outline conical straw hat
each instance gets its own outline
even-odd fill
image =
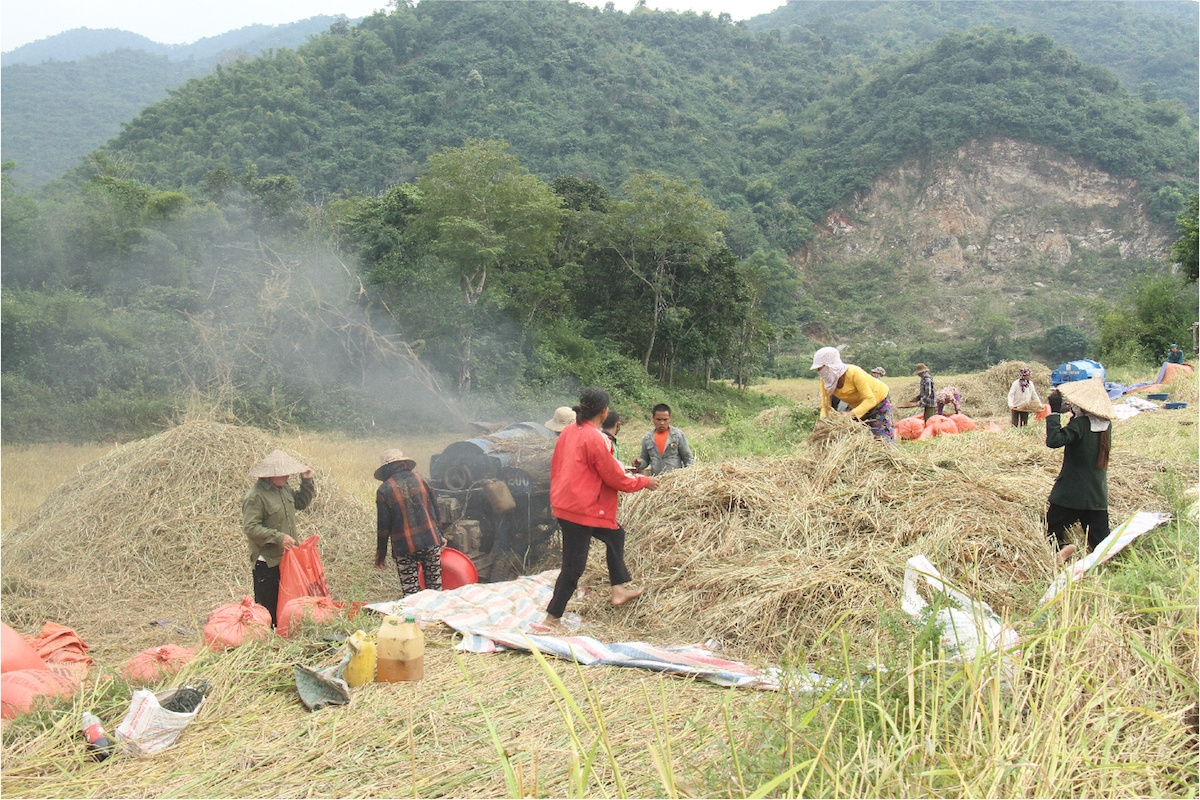
[[[416,460],[406,457],[400,449],[393,448],[384,451],[380,457],[381,465],[374,473],[375,480],[384,480],[383,475],[383,470],[386,465],[396,462],[408,462],[408,469],[413,469],[416,465]]]
[[[309,467],[301,463],[283,451],[277,449],[272,451],[249,472],[249,476],[258,478],[288,476],[309,471]]]
[[[1091,415],[1105,419],[1112,420],[1116,418],[1116,412],[1100,379],[1096,377],[1065,383],[1057,388],[1066,401]]]

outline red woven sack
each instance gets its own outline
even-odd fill
[[[86,653],[88,647],[73,629],[47,620],[38,636],[29,641],[30,645],[41,658],[48,664],[56,662],[81,662],[91,666],[93,659]]]
[[[280,583],[276,613],[277,619],[282,620],[284,610],[288,602],[299,597],[329,597],[330,593],[318,549],[319,536],[312,536],[300,544],[285,552],[280,563]]]
[[[920,416],[903,419],[896,423],[896,430],[897,434],[901,439],[908,440],[914,440],[919,437],[924,428],[924,421]]]
[[[946,416],[942,415],[935,415],[926,422],[926,429],[932,429],[934,435],[957,435],[959,431],[953,420]]]
[[[974,430],[979,426],[965,414],[957,413],[949,417],[956,425],[958,432],[962,433]]]
[[[123,675],[130,683],[155,683],[174,675],[195,657],[196,653],[194,649],[171,644],[143,650],[128,661],[123,668]]]
[[[5,623],[0,622],[0,673],[31,669],[46,670],[47,666],[31,645],[18,633]]]
[[[56,697],[74,694],[80,685],[78,681],[66,675],[61,675],[44,668],[38,669],[24,669],[5,672],[0,675],[0,718],[8,719],[32,710],[39,705],[50,705]]]
[[[343,604],[335,602],[331,598],[324,596],[317,597],[303,596],[290,599],[278,615],[277,632],[282,636],[288,636],[292,625],[298,624],[307,617],[317,623],[325,623],[331,621],[340,610]]]
[[[211,613],[205,626],[204,635],[204,643],[215,650],[238,647],[248,638],[254,640],[265,640],[271,634],[271,618],[269,610],[262,606],[255,604],[252,597],[246,595],[241,602],[222,606]]]

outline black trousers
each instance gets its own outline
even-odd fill
[[[1017,427],[1027,426],[1030,414],[1030,412],[1011,410],[1011,418],[1012,426]]]
[[[1086,533],[1088,552],[1093,550],[1110,534],[1108,510],[1085,510],[1068,508],[1051,503],[1048,507],[1046,518],[1048,534],[1060,549],[1068,543],[1064,535],[1069,528],[1078,521]]]
[[[253,577],[255,603],[266,607],[270,612],[272,628],[276,627],[277,621],[277,608],[280,580],[280,566],[271,567],[267,565],[265,561],[256,561],[254,566]]]
[[[562,534],[563,548],[562,565],[547,612],[549,616],[560,618],[565,611],[567,603],[577,588],[578,582],[586,567],[591,539],[596,538],[605,544],[607,566],[611,585],[619,585],[632,580],[624,560],[624,543],[626,534],[623,528],[610,529],[584,526],[558,518]]]

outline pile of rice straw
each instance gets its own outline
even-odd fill
[[[850,424],[831,436],[801,445],[792,458],[744,459],[696,466],[664,475],[659,491],[644,491],[622,500],[621,521],[630,534],[626,552],[634,578],[650,587],[639,602],[614,613],[607,608],[607,593],[598,593],[576,608],[585,618],[634,628],[651,641],[690,642],[715,638],[743,657],[778,658],[781,653],[813,647],[827,632],[868,648],[880,626],[879,612],[897,610],[905,560],[923,553],[951,579],[1002,613],[1007,609],[1030,610],[1054,573],[1053,552],[1043,533],[1046,498],[1061,465],[1061,451],[1046,449],[1037,428],[945,436],[918,448],[890,446],[874,440],[861,424]],[[1111,512],[1114,524],[1137,509],[1162,509],[1165,502],[1151,491],[1162,462],[1136,458],[1126,451],[1109,466]],[[604,586],[604,560],[596,547],[581,585]]]
[[[124,654],[171,642],[196,642],[196,632],[213,608],[253,593],[249,555],[240,523],[241,501],[254,480],[246,473],[278,443],[258,429],[208,422],[189,422],[153,437],[122,446],[82,468],[25,521],[4,535],[3,615],[6,622],[25,635],[37,632],[46,619],[70,626],[97,652],[111,647]],[[321,535],[320,552],[335,599],[388,599],[400,594],[395,573],[373,570],[375,513],[335,484],[313,464],[319,494],[309,508],[298,514],[298,538]]]

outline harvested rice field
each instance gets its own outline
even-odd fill
[[[5,723],[0,788],[4,796],[411,797],[580,796],[1194,796],[1198,790],[1196,740],[1189,714],[1197,696],[1196,413],[1147,412],[1115,425],[1109,477],[1113,524],[1142,509],[1176,515],[1044,608],[1039,599],[1057,570],[1041,516],[1062,455],[1045,447],[1041,425],[1016,430],[984,399],[1007,387],[1009,364],[979,375],[956,377],[972,416],[1004,422],[1004,429],[883,446],[857,425],[837,426],[772,457],[709,459],[621,502],[630,569],[647,591],[637,602],[614,610],[597,590],[569,606],[586,620],[581,633],[604,640],[683,644],[716,640],[725,658],[825,675],[817,691],[738,691],[632,669],[582,667],[523,654],[461,654],[449,629],[429,626],[424,680],[415,684],[369,684],[355,691],[351,704],[308,713],[298,701],[291,665],[334,665],[339,653],[324,637],[378,624],[369,613],[223,653],[206,652],[162,688],[204,679],[213,685],[211,701],[173,747],[153,757],[88,761],[78,730],[79,712],[92,709],[112,731],[130,701],[120,665],[140,649],[167,643],[194,645],[208,611],[252,592],[238,515],[248,468],[272,447],[282,447],[316,470],[319,498],[299,517],[301,536],[321,536],[321,554],[335,598],[371,602],[399,597],[396,574],[373,569],[375,458],[390,442],[308,436],[280,439],[260,430],[200,420],[81,458],[79,470],[46,489],[47,503],[15,519],[5,505],[2,618],[26,636],[50,619],[76,629],[96,661],[78,697]],[[990,604],[1021,636],[1019,680],[1001,688],[984,664],[962,666],[936,651],[929,626],[912,622],[899,608],[905,560],[923,553],[962,591]],[[402,443],[422,471],[452,437]],[[605,587],[603,550],[595,547],[581,587]],[[811,407],[816,383],[765,387]],[[757,423],[768,438],[795,421],[785,413],[762,415]],[[1194,377],[1171,389],[1196,398]],[[718,451],[715,435],[698,438],[704,453]]]

